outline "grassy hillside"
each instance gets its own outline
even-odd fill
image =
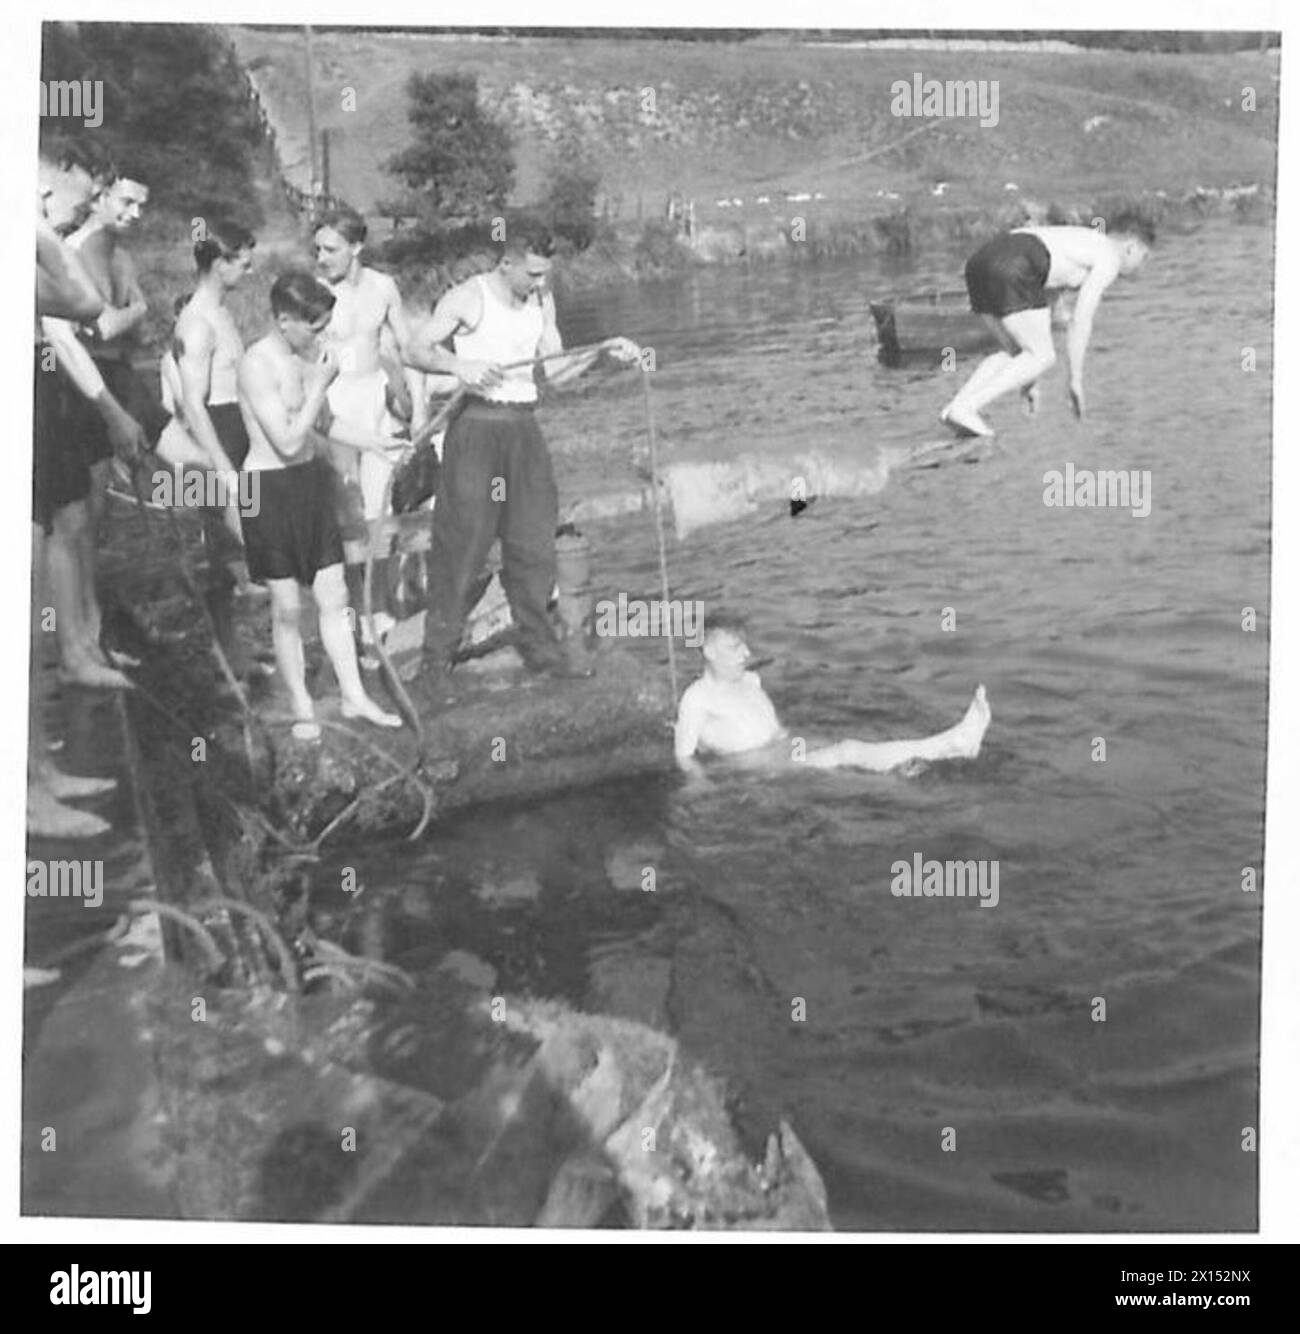
[[[405,80],[415,69],[477,72],[485,101],[509,122],[518,144],[517,203],[534,199],[561,137],[577,134],[602,173],[604,191],[622,221],[634,219],[639,195],[646,217],[659,214],[670,189],[695,199],[701,224],[780,223],[796,210],[813,222],[858,219],[913,204],[937,211],[987,208],[1007,201],[1009,182],[1035,201],[1084,206],[1104,196],[1165,192],[1175,199],[1195,188],[1259,182],[1271,188],[1276,166],[1277,54],[1198,55],[1072,54],[835,49],[777,34],[738,44],[554,37],[507,40],[466,37],[323,33],[314,38],[318,123],[333,130],[333,189],[365,211],[394,188],[381,163],[407,139]],[[305,183],[304,48],[300,31],[235,29],[230,33],[275,116],[287,169]],[[905,138],[926,122],[891,115],[891,84],[919,72],[927,79],[985,79],[999,82],[999,123],[986,129],[975,120],[950,120]],[[1245,85],[1255,88],[1257,111],[1240,109]],[[356,110],[341,109],[345,88],[355,89]],[[824,195],[795,204],[785,194]],[[645,89],[653,89],[653,112],[646,111]]]

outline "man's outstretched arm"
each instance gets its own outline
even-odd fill
[[[1095,263],[1080,288],[1074,308],[1066,343],[1069,366],[1069,395],[1077,417],[1082,417],[1084,412],[1083,367],[1092,328],[1092,323],[1102,295],[1118,275],[1118,262],[1108,256]]]

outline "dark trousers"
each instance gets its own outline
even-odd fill
[[[531,409],[470,402],[447,430],[433,522],[433,538],[429,572],[429,604],[424,646],[426,659],[433,665],[448,664],[459,643],[475,585],[494,540],[501,537],[502,580],[517,630],[520,650],[526,658],[553,651],[556,640],[546,610],[555,579],[555,535],[558,499],[550,457]]]

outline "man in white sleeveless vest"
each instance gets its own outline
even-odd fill
[[[424,671],[446,678],[469,610],[468,600],[494,540],[501,537],[502,580],[517,630],[519,651],[530,670],[552,676],[586,676],[591,669],[571,662],[561,650],[546,611],[555,578],[554,542],[558,511],[557,491],[548,450],[534,418],[539,368],[553,386],[582,374],[606,350],[622,363],[637,360],[641,350],[629,340],[614,337],[591,349],[550,360],[564,349],[556,323],[554,300],[545,287],[551,266],[552,240],[542,229],[511,228],[496,268],[459,284],[443,297],[423,333],[436,369],[455,374],[467,391],[466,403],[447,432],[434,517],[429,606],[424,645]]]

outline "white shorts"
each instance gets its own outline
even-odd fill
[[[356,431],[372,435],[394,436],[401,425],[387,409],[387,376],[381,368],[362,375],[340,374],[327,391],[327,401],[334,418]],[[364,515],[367,521],[384,517],[384,495],[394,467],[375,454],[361,454],[353,476],[360,486]]]

